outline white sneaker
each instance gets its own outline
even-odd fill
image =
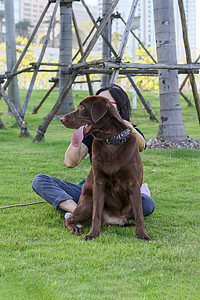
[[[65,212],[64,218],[65,220],[71,216],[72,214],[73,213],[67,212],[66,214]]]
[[[64,218],[65,220],[71,216],[73,214],[69,212],[67,212],[66,214],[65,212]],[[80,228],[83,226],[80,224],[76,224],[77,227]]]

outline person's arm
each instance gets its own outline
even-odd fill
[[[70,142],[70,144],[65,153],[65,155],[64,164],[69,168],[73,168],[79,164],[86,155],[88,152],[88,147],[83,143],[81,143],[79,147],[74,147]]]
[[[137,131],[129,121],[124,120],[124,121],[129,128],[130,128],[132,134],[133,132],[136,136],[136,139],[138,144],[139,150],[141,153],[145,148],[145,140],[143,136]]]

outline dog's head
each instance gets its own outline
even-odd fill
[[[91,96],[82,100],[75,111],[72,112],[65,115],[60,119],[63,125],[68,128],[70,128],[77,129],[84,125],[84,135],[87,135],[92,132],[92,131],[97,129],[97,123],[105,116],[111,105],[108,99],[105,98],[100,96]]]
[[[114,119],[119,121],[123,123],[123,121],[117,110],[110,102],[107,98],[100,96],[91,96],[82,100],[75,111],[67,114],[61,118],[61,121],[64,126],[68,128],[76,129],[73,135],[72,140],[72,144],[78,146],[84,137],[88,135],[93,132],[97,136],[102,139],[107,138],[107,135],[110,136],[114,135],[116,132],[115,126],[113,124]]]

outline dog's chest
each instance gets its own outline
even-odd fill
[[[102,145],[98,143],[93,149],[93,165],[95,169],[98,169],[105,173],[109,175],[111,175],[121,170],[128,164],[132,163],[131,155],[130,150],[128,154],[126,145]]]
[[[105,195],[105,206],[111,210],[118,211],[119,215],[124,214],[126,210],[127,214],[130,211],[131,207],[130,201],[129,199],[130,187],[128,182],[123,180],[120,178],[114,177],[116,178],[108,178],[105,182],[105,191],[104,189]]]

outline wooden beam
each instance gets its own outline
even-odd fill
[[[75,69],[79,69],[83,67],[90,67],[94,66],[101,65],[101,63],[104,68],[116,68],[121,69],[125,68],[130,69],[140,69],[138,70],[144,69],[148,70],[152,69],[153,70],[157,69],[185,70],[197,72],[200,68],[200,63],[182,64],[163,64],[158,63],[152,64],[130,63],[121,63],[123,62],[118,63],[112,59],[109,61],[105,61],[107,60],[99,59],[101,60],[96,60],[85,62],[87,61],[81,62],[79,62],[75,64],[70,64],[50,63],[42,63],[39,65],[54,66],[68,66],[70,70]],[[31,63],[34,64],[36,63]]]
[[[104,67],[109,68],[128,68],[147,69],[161,69],[180,70],[196,70],[200,69],[200,64],[163,64],[159,63],[153,64],[148,64],[130,63],[123,63],[109,62],[105,62],[104,65]]]
[[[123,74],[125,75],[127,74],[140,76],[148,76],[146,75],[153,76],[158,76],[158,71],[156,70],[147,70],[129,69],[120,69],[119,72],[119,74]],[[89,68],[91,69],[85,68],[80,68],[82,69],[78,69],[77,72],[78,75],[93,74],[106,74],[110,75],[114,72],[113,71],[112,69],[98,68]],[[73,71],[69,70],[65,72],[68,74],[69,74]]]
[[[123,75],[129,74],[133,76],[135,75],[140,76],[158,76],[158,71],[156,70],[147,70],[129,69],[119,69],[119,74],[125,74]],[[80,68],[82,69],[78,69],[77,72],[79,75],[90,74],[109,74],[111,75],[113,71],[112,69],[98,68],[89,68],[91,69],[85,68]],[[178,71],[178,74],[187,74],[189,73],[185,70],[182,70]],[[69,74],[73,71],[70,70],[66,72]]]

